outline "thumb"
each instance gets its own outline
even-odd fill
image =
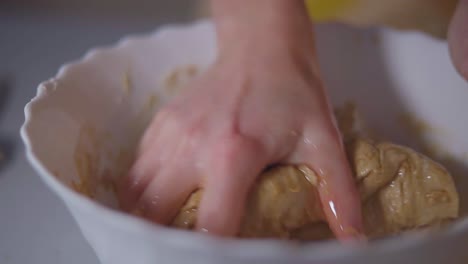
[[[362,219],[362,212],[360,200],[353,176],[344,152],[334,131],[328,132],[318,132],[316,128],[313,132],[305,133],[305,138],[309,133],[309,138],[319,134],[323,135],[321,138],[317,139],[311,144],[299,144],[293,157],[293,163],[304,164],[316,173],[319,179],[317,188],[323,209],[329,225],[336,237],[342,240],[358,239],[362,239],[364,234]]]

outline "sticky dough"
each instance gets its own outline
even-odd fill
[[[424,156],[408,148],[385,142],[374,142],[368,138],[354,107],[349,105],[335,111],[344,140],[348,157],[362,201],[363,216],[366,235],[372,239],[397,234],[406,230],[419,229],[430,227],[438,227],[458,217],[459,199],[452,177],[444,167]],[[318,179],[314,172],[307,167],[290,165],[273,167],[262,173],[253,187],[249,195],[239,237],[250,238],[276,238],[310,240],[334,238],[326,223],[316,189]],[[172,223],[174,228],[192,229],[196,223],[197,209],[204,190],[200,189],[191,195]]]

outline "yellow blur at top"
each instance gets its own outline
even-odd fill
[[[341,22],[356,26],[387,26],[398,29],[407,30],[417,30],[425,32],[437,37],[444,38],[446,35],[449,23],[459,0],[305,0],[308,12],[312,19],[318,22],[330,22],[328,21]]]
[[[319,21],[324,21],[336,18],[339,14],[343,12],[347,9],[355,4],[356,0],[306,0],[306,5],[309,13],[314,20]]]

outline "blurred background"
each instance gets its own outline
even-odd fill
[[[188,22],[208,15],[207,0],[59,0],[0,0],[0,264],[98,264],[98,260],[80,233],[76,224],[62,203],[48,190],[29,166],[24,156],[23,145],[19,137],[19,130],[24,120],[23,107],[35,94],[39,83],[55,75],[62,64],[81,58],[91,47],[112,45],[125,35],[150,33],[163,24]],[[385,65],[377,44],[380,40],[372,29],[358,34],[335,27],[336,34],[322,36],[318,41],[318,47],[332,46],[338,51],[342,44],[352,40],[359,44],[354,52],[344,49],[338,54],[322,54],[336,59],[341,56],[351,62],[360,59],[363,67],[345,64],[339,65],[327,64],[321,65],[334,74],[325,77],[331,85],[346,86],[351,82],[360,85],[361,89],[380,87],[389,93],[380,95],[390,104],[400,99],[391,93],[394,84],[387,74]],[[368,68],[375,69],[369,80]],[[334,78],[336,73],[342,75],[341,79]],[[446,64],[451,66],[447,58]]]
[[[190,21],[206,13],[206,9],[200,6],[199,1],[179,0],[136,0],[0,0],[0,264],[24,264],[28,263],[43,264],[98,264],[97,258],[85,242],[76,225],[61,202],[45,187],[27,163],[24,156],[23,146],[19,137],[19,129],[24,120],[23,107],[35,95],[37,85],[42,81],[52,77],[63,63],[78,59],[91,47],[113,44],[125,35],[151,32],[162,24]]]
[[[180,0],[176,1],[162,0],[140,0],[136,1],[124,0],[102,0],[98,1],[88,0],[3,0],[0,5],[3,8],[10,11],[29,12],[66,13],[78,15],[94,15],[99,17],[127,18],[139,19],[148,18],[155,20],[161,19],[161,15],[165,18],[185,18],[193,15],[194,6],[197,6],[199,1]]]

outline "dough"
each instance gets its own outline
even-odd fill
[[[361,197],[365,231],[366,235],[371,238],[378,238],[399,233],[406,230],[439,226],[454,219],[458,216],[459,201],[457,192],[451,175],[440,165],[426,157],[408,148],[385,142],[374,142],[364,136],[362,125],[353,107],[349,105],[335,112],[343,136],[348,156]],[[273,167],[262,173],[250,192],[242,225],[238,237],[251,238],[277,238],[307,240],[317,240],[334,238],[324,219],[324,216],[315,187],[318,179],[313,171],[304,166],[291,166]],[[174,220],[172,226],[191,230],[196,223],[197,208],[204,190],[198,190],[192,194]]]

